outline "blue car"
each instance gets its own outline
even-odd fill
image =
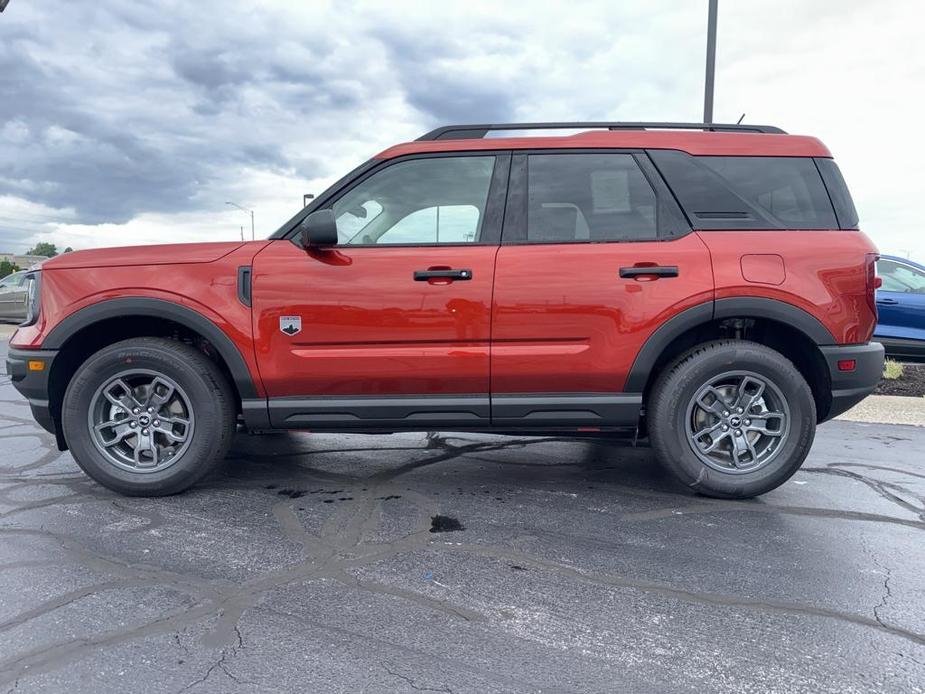
[[[925,266],[907,259],[891,256],[882,256],[877,264],[877,273],[882,279],[882,287],[876,291],[876,302],[879,318],[873,337],[884,345],[887,355],[903,359],[925,359]]]

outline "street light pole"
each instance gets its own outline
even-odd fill
[[[226,204],[234,207],[250,215],[251,221],[252,236],[252,240],[255,240],[255,231],[254,212],[253,210],[249,210],[231,201],[227,201]]]
[[[708,21],[704,101],[704,110],[703,123],[713,123],[714,82],[718,4],[718,0],[708,0]]]

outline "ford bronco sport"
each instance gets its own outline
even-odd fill
[[[815,138],[789,135],[770,126],[618,123],[535,123],[449,126],[383,151],[333,185],[264,241],[87,250],[58,256],[29,277],[29,316],[12,338],[6,368],[39,422],[94,480],[125,495],[161,495],[179,492],[198,481],[224,458],[236,429],[376,433],[437,430],[585,436],[625,434],[650,441],[658,459],[684,484],[706,495],[739,499],[770,491],[795,474],[811,447],[816,427],[870,394],[882,372],[883,348],[870,340],[875,325],[876,249],[862,232],[847,188],[827,148]],[[492,137],[490,133],[551,129],[586,129],[570,136]]]

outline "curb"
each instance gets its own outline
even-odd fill
[[[918,426],[925,426],[925,396],[921,398],[901,396],[871,395],[853,408],[835,418],[836,420],[887,424],[902,424]]]

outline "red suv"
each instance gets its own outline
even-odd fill
[[[686,485],[706,495],[738,499],[768,492],[795,474],[811,447],[816,426],[870,394],[882,372],[883,348],[870,340],[875,323],[876,248],[857,228],[857,215],[839,170],[822,142],[767,126],[624,123],[535,123],[449,126],[386,150],[348,174],[263,241],[88,250],[56,257],[30,276],[30,315],[11,340],[6,368],[39,422],[94,480],[123,494],[158,495],[181,492],[222,460],[237,428],[376,433],[435,430],[587,436],[623,434],[650,441],[660,461]],[[571,136],[491,137],[489,133],[550,129],[587,129]]]

